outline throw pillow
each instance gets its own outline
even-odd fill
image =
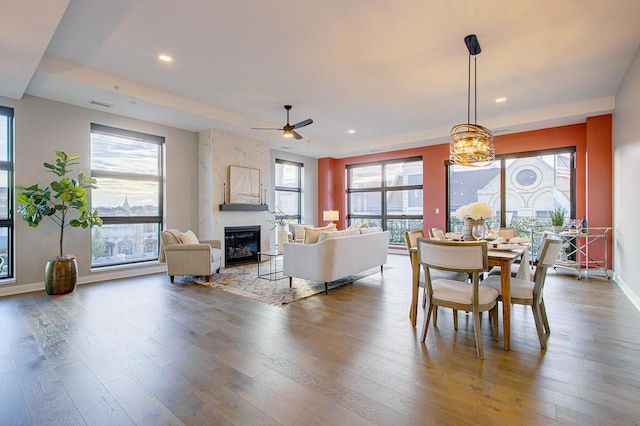
[[[294,230],[294,234],[293,236],[294,240],[304,240],[304,236],[305,232],[306,229],[311,227],[310,225],[298,224],[300,225],[295,225]]]
[[[305,229],[304,238],[304,244],[312,244],[317,243],[320,233],[324,231],[335,231],[337,228],[335,224],[332,224],[324,227],[314,228],[310,227]]]
[[[382,232],[382,228],[380,227],[369,227],[367,228],[360,228],[360,233],[362,234],[366,234],[373,233]]]
[[[320,232],[318,239],[318,243],[327,239],[346,236],[357,235],[361,234],[359,229],[346,229],[348,230],[332,231],[324,231]]]
[[[182,244],[199,244],[199,241],[195,234],[190,230],[186,231],[188,232],[182,233],[181,234],[181,240]]]

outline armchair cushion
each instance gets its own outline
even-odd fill
[[[210,240],[198,242],[198,240],[194,233],[190,230],[184,233],[174,229],[161,232],[162,243],[160,252],[159,261],[167,264],[167,272],[170,277],[172,282],[175,275],[184,275],[205,276],[207,281],[213,272],[220,269],[222,256],[221,246],[221,242],[217,240]]]
[[[182,233],[180,235],[181,243],[184,244],[199,244],[200,242],[194,233],[190,230],[186,231],[188,232]]]

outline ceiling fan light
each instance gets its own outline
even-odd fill
[[[283,132],[283,137],[286,138],[293,138],[294,136],[292,130],[288,129],[285,129]]]

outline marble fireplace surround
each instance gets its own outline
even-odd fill
[[[226,182],[227,198],[228,203],[229,179],[229,165],[238,166],[256,169],[260,169],[260,181],[267,194],[267,203],[271,203],[270,164],[270,148],[267,142],[215,129],[211,129],[198,133],[198,158],[199,204],[198,208],[199,234],[203,239],[216,239],[224,242],[224,228],[235,226],[261,226],[261,250],[267,250],[271,248],[271,226],[269,222],[270,216],[268,211],[220,211],[219,205],[224,203],[223,193]]]

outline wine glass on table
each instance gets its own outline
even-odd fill
[[[490,224],[490,228],[492,233],[497,236],[498,233],[500,229],[500,224],[498,220],[494,219]]]
[[[473,236],[475,240],[481,240],[484,236],[484,225],[474,225],[472,228],[472,236]]]

